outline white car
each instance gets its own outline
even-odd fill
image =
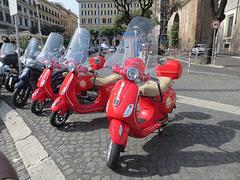
[[[116,50],[114,46],[110,46],[109,51],[109,53],[114,53]]]
[[[193,47],[192,51],[192,55],[203,55],[206,49],[206,44],[197,44]]]

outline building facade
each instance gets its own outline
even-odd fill
[[[114,17],[120,14],[112,0],[105,0],[101,1],[97,0],[76,0],[79,4],[79,6],[80,26],[81,26],[88,29],[92,29],[109,28],[113,26],[114,22]],[[140,6],[137,2],[133,2],[130,6],[131,10],[134,11],[141,7]]]
[[[220,53],[235,55],[240,55],[240,0],[231,0],[230,2],[229,0],[225,9],[225,13],[226,17],[224,21],[221,24],[217,37],[217,51]]]
[[[178,33],[178,48],[186,50],[191,50],[194,45],[196,44],[203,43],[207,43],[209,36],[209,35],[212,30],[211,23],[212,21],[209,0],[188,0],[180,2],[182,3],[182,4],[180,8],[172,15],[168,23],[168,35],[171,34],[171,31],[173,27],[177,24],[178,29],[176,30]]]
[[[46,0],[38,0],[39,4],[39,14],[41,25],[41,26],[48,25],[55,25],[64,28],[66,32],[66,34],[71,34],[77,26],[77,16],[69,10],[66,9],[62,6],[58,4],[50,2]],[[17,2],[18,6],[19,28],[20,31],[29,31],[33,28],[37,29],[38,25],[37,4],[36,6],[35,0],[18,0]],[[0,33],[7,35],[10,34],[14,33],[14,18],[10,16],[8,0],[0,0]]]

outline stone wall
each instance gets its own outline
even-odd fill
[[[174,19],[178,12],[180,20],[179,25],[179,40],[180,46],[179,48],[186,50],[191,50],[194,45],[198,43],[207,43],[210,32],[212,30],[211,26],[211,22],[212,18],[211,17],[209,4],[209,0],[191,0],[187,3],[180,9],[175,13],[174,13],[169,21],[168,26],[170,30],[172,25],[173,25]]]

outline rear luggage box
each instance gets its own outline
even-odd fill
[[[167,60],[165,64],[163,65],[158,65],[156,69],[156,75],[159,77],[168,77],[172,79],[179,79],[181,77],[183,69],[181,63],[179,61],[175,60]]]

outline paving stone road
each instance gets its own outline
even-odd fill
[[[174,179],[178,180],[187,179],[200,179],[209,180],[214,179],[235,180],[240,179],[240,116],[212,110],[178,103],[176,111],[176,120],[160,137],[156,132],[144,139],[129,139],[127,148],[125,152],[121,154],[120,167],[118,171],[114,172],[108,169],[105,164],[106,150],[109,142],[108,123],[103,113],[83,115],[75,114],[71,115],[65,126],[58,129],[50,126],[48,115],[51,113],[47,110],[40,116],[32,115],[29,109],[29,105],[22,109],[15,109],[24,120],[52,158],[68,180],[77,179],[160,179]],[[203,99],[234,105],[238,106],[240,101],[239,96],[239,82],[232,77],[218,76],[212,76],[201,74],[191,74],[190,76],[184,75],[182,79],[177,82],[175,86],[178,94]],[[14,158],[7,151],[17,152],[6,129],[0,119],[0,127],[1,131],[0,136],[0,150],[7,154],[10,159]],[[3,92],[2,97],[8,104],[10,99],[9,93]],[[23,179],[30,177],[23,173],[19,173],[20,177]],[[17,168],[19,165],[13,164]]]

